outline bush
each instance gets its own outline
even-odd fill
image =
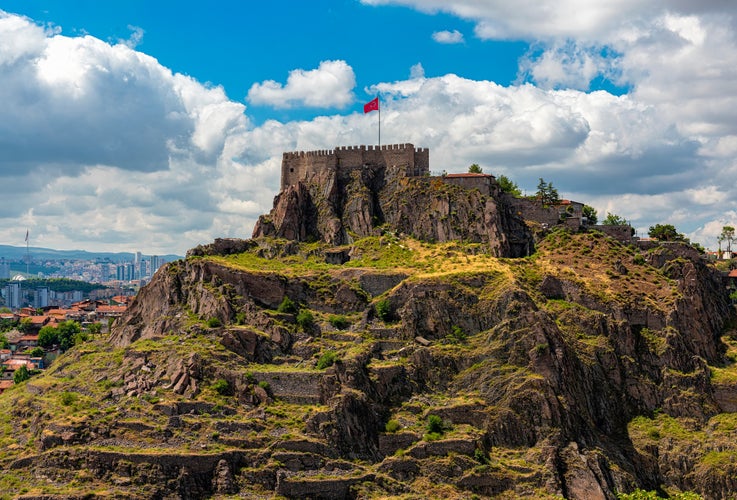
[[[646,262],[645,258],[642,254],[638,254],[634,256],[633,260],[634,264],[640,265],[644,265]]]
[[[311,328],[314,323],[314,317],[312,313],[308,310],[303,310],[299,312],[296,318],[296,321],[300,328],[304,330]]]
[[[60,397],[61,403],[65,406],[69,406],[73,404],[77,400],[77,396],[75,393],[67,391],[63,391],[65,392],[62,392]]]
[[[297,305],[287,296],[285,296],[281,303],[277,308],[278,312],[292,314],[297,312]]]
[[[467,334],[463,330],[463,329],[456,325],[452,325],[451,332],[447,337],[450,342],[455,343],[460,343],[465,342],[467,338]]]
[[[230,395],[232,392],[230,385],[227,380],[223,379],[219,379],[215,381],[212,387],[218,394],[223,395]]]
[[[386,423],[385,428],[385,432],[390,433],[394,433],[401,429],[401,424],[396,420],[390,420]]]
[[[206,323],[209,328],[216,328],[222,326],[222,324],[220,320],[216,317],[212,317],[208,319]]]
[[[259,381],[257,385],[261,388],[268,392],[270,389],[270,384],[266,381]]]
[[[427,417],[427,421],[426,426],[428,433],[435,433],[442,434],[444,431],[444,424],[442,418],[436,415],[432,414]]]
[[[322,354],[318,360],[317,364],[317,368],[321,370],[333,365],[337,359],[337,354],[333,351],[327,351]]]
[[[343,315],[331,315],[329,318],[329,323],[337,329],[342,330],[348,327],[350,323],[347,318]]]
[[[379,301],[375,304],[375,309],[377,317],[383,321],[388,322],[391,318],[391,308],[390,303],[388,299],[384,299]]]

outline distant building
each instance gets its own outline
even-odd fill
[[[3,258],[1,259],[0,260],[0,279],[9,279],[10,277],[10,263],[8,262]]]
[[[20,282],[11,282],[6,285],[4,294],[6,306],[12,309],[16,309],[20,308],[22,299],[21,296],[22,291]]]
[[[48,287],[41,287],[34,290],[33,306],[38,309],[39,308],[44,308],[49,305],[49,301],[50,291]]]

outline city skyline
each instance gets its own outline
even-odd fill
[[[321,0],[314,2],[222,2],[213,8],[197,2],[79,2],[71,6],[47,0],[7,0],[0,11],[0,126],[4,156],[0,163],[0,191],[7,206],[0,220],[0,243],[23,245],[27,229],[34,245],[61,249],[82,248],[103,251],[146,249],[152,253],[183,255],[188,249],[220,237],[249,237],[256,218],[269,210],[278,189],[282,152],[376,143],[377,116],[363,114],[363,104],[380,96],[382,143],[411,143],[430,150],[430,170],[457,173],[476,162],[488,173],[508,176],[530,195],[541,177],[555,184],[562,197],[593,205],[603,219],[609,211],[631,221],[641,236],[655,223],[672,224],[694,241],[714,249],[723,225],[737,226],[737,106],[737,68],[736,5],[723,2],[616,1],[600,4],[576,0],[510,3],[499,0]]]

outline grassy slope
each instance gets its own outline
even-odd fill
[[[572,309],[583,315],[595,313],[575,304],[544,299],[537,290],[544,275],[553,275],[577,283],[604,301],[639,302],[658,309],[669,307],[679,295],[676,285],[659,271],[637,260],[635,251],[598,235],[573,235],[555,232],[541,244],[536,255],[525,259],[498,259],[484,254],[479,246],[456,243],[432,244],[387,236],[360,240],[354,246],[354,259],[342,266],[325,264],[318,244],[303,245],[300,254],[279,259],[259,258],[256,250],[235,256],[206,258],[237,269],[277,272],[289,277],[331,274],[350,267],[402,271],[413,280],[450,280],[463,287],[464,277],[478,273],[494,277],[484,289],[474,291],[483,299],[491,299],[510,287],[520,287],[529,292],[540,306],[560,318]],[[58,360],[48,372],[10,390],[0,397],[0,459],[3,463],[39,452],[39,442],[51,427],[98,426],[123,422],[139,424],[145,432],[116,427],[115,439],[93,441],[93,448],[149,453],[163,452],[160,434],[167,420],[152,409],[154,404],[171,403],[185,399],[162,386],[151,397],[124,396],[118,401],[108,398],[110,391],[123,385],[128,361],[133,353],[144,353],[156,365],[175,355],[184,358],[196,351],[209,358],[212,366],[246,372],[268,370],[274,367],[242,364],[237,357],[223,348],[198,317],[192,321],[204,333],[193,335],[186,332],[156,341],[139,341],[124,349],[112,349],[100,340],[77,347]],[[194,415],[186,417],[200,424],[198,433],[182,433],[166,440],[168,449],[183,453],[219,452],[230,447],[217,433],[214,424],[217,419],[254,423],[253,440],[303,436],[305,418],[326,409],[316,405],[270,404],[258,419],[251,408],[235,404],[232,398],[216,393],[208,379],[196,399],[234,409],[233,416]],[[690,423],[662,415],[650,420],[640,417],[631,424],[631,434],[636,446],[645,446],[658,435],[677,440],[734,439],[736,423],[721,414],[693,434],[680,431]],[[505,377],[512,383],[525,384],[532,374],[487,357],[494,349],[484,331],[461,342],[440,342],[430,348],[440,354],[480,359],[458,378],[476,378],[476,373]],[[0,491],[13,493],[87,491],[116,492],[110,485],[90,483],[88,478],[70,472],[71,476],[48,480],[17,471],[0,476]],[[478,392],[472,388],[451,397],[443,393],[430,394],[397,407],[392,417],[405,429],[423,435],[425,414],[435,408],[477,402]],[[496,450],[491,462],[478,471],[532,474],[539,469],[534,450]],[[325,336],[321,350],[334,350],[343,360],[364,354],[367,345]],[[569,333],[569,340],[582,350],[607,340],[591,337],[575,323],[562,321],[558,326]],[[451,497],[464,495],[449,486],[433,484],[420,477],[413,486],[416,490]],[[713,370],[719,380],[737,380],[737,365],[733,363]],[[478,429],[458,424],[445,437],[476,438]],[[392,361],[374,360],[370,366],[379,367],[404,362],[401,356]],[[725,458],[708,452],[701,459],[707,462]],[[627,274],[611,272],[618,263],[627,267]],[[317,320],[325,324],[328,318],[316,313]],[[354,332],[367,338],[369,332]],[[406,405],[421,405],[410,411]]]

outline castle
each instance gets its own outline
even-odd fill
[[[416,148],[411,144],[393,144],[378,146],[349,146],[337,147],[332,150],[323,150],[303,152],[284,152],[282,161],[281,190],[322,171],[337,170],[344,173],[370,165],[376,167],[392,167],[399,168],[401,174],[409,177],[429,175],[429,148]]]
[[[412,143],[376,146],[370,145],[336,147],[332,150],[288,152],[283,153],[281,180],[281,192],[301,181],[308,181],[327,172],[334,172],[340,177],[348,177],[351,172],[367,168],[391,170],[391,177],[430,177],[428,148],[416,148]],[[525,220],[536,222],[544,227],[551,227],[561,224],[573,230],[577,230],[586,226],[599,230],[620,241],[627,243],[632,242],[632,230],[630,226],[598,226],[589,225],[582,213],[583,203],[565,200],[557,204],[549,206],[542,204],[537,199],[526,197],[515,197],[502,192],[493,174],[473,173],[445,174],[438,177],[431,177],[445,183],[459,186],[466,190],[476,189],[484,195],[503,200],[513,213]]]

